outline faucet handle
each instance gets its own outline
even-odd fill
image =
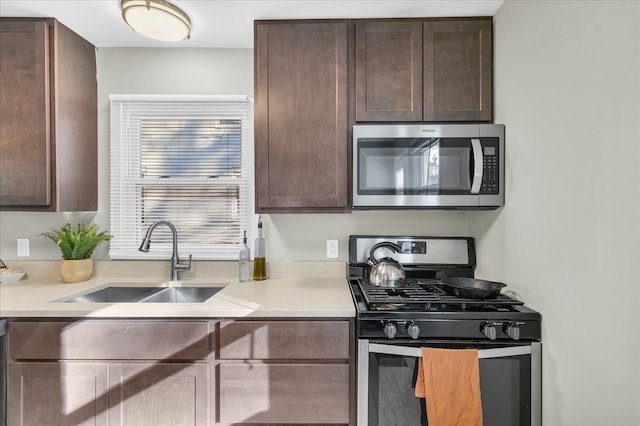
[[[191,270],[192,256],[190,253],[188,261],[186,263],[182,263],[178,257],[175,267],[176,270],[185,271],[189,271]]]

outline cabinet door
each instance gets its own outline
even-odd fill
[[[349,424],[349,366],[345,364],[257,364],[234,362],[224,362],[219,367],[219,421],[224,423],[241,424],[273,423],[280,424]]]
[[[103,363],[8,363],[7,412],[7,426],[28,425],[87,426],[106,426],[108,405],[107,394],[107,364]]]
[[[347,61],[347,42],[348,28],[346,22],[255,22],[255,124],[256,212],[296,212],[345,211],[349,209],[348,194]]]
[[[50,109],[49,84],[50,80],[48,24],[42,21],[15,22],[11,21],[0,21],[0,202],[0,206],[20,205],[25,206],[47,206],[51,204],[51,192]]]
[[[57,21],[54,21],[56,47],[55,62],[55,115],[56,179],[56,211],[96,211],[98,206],[98,189],[97,106],[97,87],[96,48],[91,44]]]
[[[493,109],[492,100],[493,92],[492,55],[492,18],[478,19],[431,21],[424,22],[424,121],[491,121]]]
[[[112,364],[109,370],[109,426],[204,426],[208,424],[208,382],[209,369],[207,363],[183,364],[139,363],[128,363],[124,364]]]
[[[421,121],[422,115],[422,21],[364,21],[356,23],[356,121]]]

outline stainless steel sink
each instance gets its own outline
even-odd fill
[[[93,291],[80,295],[59,299],[54,302],[75,303],[202,303],[224,288],[225,287],[218,285],[214,286],[164,287],[158,287],[110,286]]]
[[[107,303],[138,302],[162,289],[155,287],[107,287],[102,289],[94,291],[65,300],[63,299],[58,301],[77,303]]]
[[[224,287],[169,287],[171,288],[166,288],[143,299],[142,302],[151,303],[201,303],[208,299]]]

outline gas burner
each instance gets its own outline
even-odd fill
[[[378,304],[375,304],[372,308],[373,310],[382,311],[396,311],[401,310],[406,307],[406,304],[398,303],[389,303],[387,304],[382,303]]]
[[[436,279],[418,279],[408,281],[404,287],[392,288],[375,286],[366,281],[361,280],[357,281],[369,309],[380,311],[437,311],[441,312],[474,311],[499,311],[508,312],[512,310],[510,307],[523,304],[523,302],[501,295],[492,299],[469,299],[448,295],[443,288],[444,284]]]

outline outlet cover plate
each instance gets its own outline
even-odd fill
[[[30,252],[29,239],[26,239],[20,238],[18,239],[17,240],[17,256],[20,257],[28,257],[30,256]]]
[[[331,258],[334,259],[339,257],[339,249],[338,240],[327,240],[327,258]]]

